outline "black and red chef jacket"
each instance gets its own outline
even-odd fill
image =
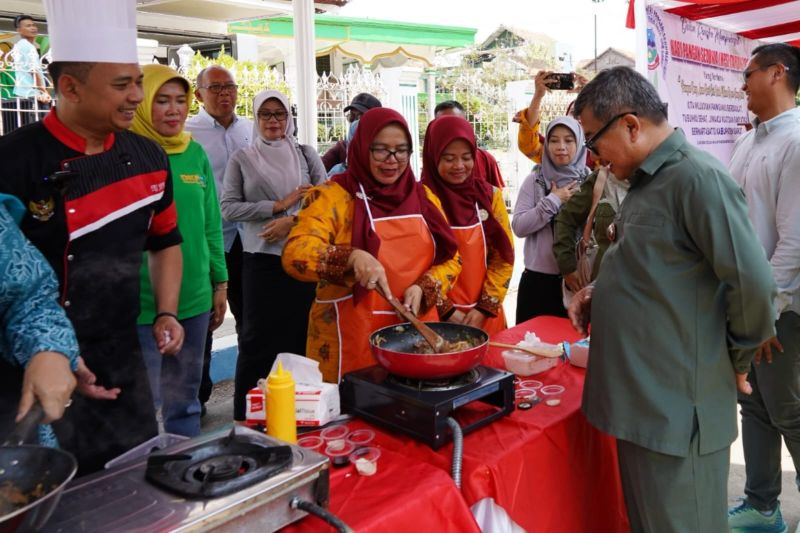
[[[14,195],[22,200],[28,211],[22,223],[23,232],[44,255],[55,271],[60,284],[61,301],[81,340],[105,335],[120,328],[134,328],[139,311],[139,271],[143,250],[158,250],[180,243],[167,156],[157,144],[138,135],[125,131],[108,135],[103,153],[84,156],[85,140],[63,125],[53,109],[43,121],[0,138],[0,191]]]
[[[59,280],[61,302],[76,331],[83,359],[97,377],[97,383],[107,388],[119,387],[122,391],[116,400],[93,400],[76,393],[64,417],[53,425],[60,445],[77,456],[80,476],[103,468],[105,462],[154,436],[157,430],[153,402],[135,325],[139,312],[140,268],[144,250],[160,250],[180,243],[168,158],[155,142],[126,131],[108,135],[103,153],[85,155],[85,140],[64,125],[53,109],[42,122],[24,127],[0,138],[0,191],[20,197],[27,210],[21,226],[24,233],[49,261]],[[12,420],[19,397],[21,369],[0,367],[0,414]]]

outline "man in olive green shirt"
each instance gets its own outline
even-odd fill
[[[593,426],[618,438],[619,468],[632,531],[727,532],[727,482],[730,444],[736,437],[736,390],[749,391],[746,375],[758,345],[774,335],[772,300],[776,289],[767,260],[748,218],[744,196],[717,159],[689,144],[681,130],[670,127],[657,92],[642,76],[626,66],[602,71],[579,95],[574,109],[586,132],[588,149],[611,163],[614,174],[630,183],[629,192],[609,231],[612,242],[595,285],[578,292],[569,311],[577,328],[585,328],[590,305],[593,319],[590,357],[582,409]]]

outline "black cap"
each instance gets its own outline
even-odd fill
[[[344,108],[344,113],[347,113],[349,110],[354,109],[362,113],[363,113],[370,109],[382,107],[380,100],[368,93],[359,93],[352,99],[351,104]]]

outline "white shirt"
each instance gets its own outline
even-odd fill
[[[223,185],[225,170],[231,156],[239,149],[249,145],[253,129],[253,124],[251,120],[235,115],[232,123],[227,129],[206,112],[203,106],[197,115],[188,119],[185,126],[186,130],[192,133],[192,137],[204,148],[211,163],[216,185],[220,198]],[[237,234],[238,224],[223,220],[223,234],[225,251],[229,252]]]
[[[730,165],[730,173],[744,191],[749,209],[749,217],[770,261],[777,286],[776,311],[778,316],[787,310],[800,314],[800,108],[793,108],[765,122],[754,121],[754,128],[736,141]]]

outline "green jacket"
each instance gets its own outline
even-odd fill
[[[735,372],[747,373],[758,345],[775,334],[773,301],[776,286],[763,249],[749,221],[744,195],[717,158],[689,144],[679,128],[651,153],[630,178],[630,188],[615,221],[616,239],[607,251],[593,292],[590,355],[583,397],[583,409],[589,421],[601,431],[657,452],[683,457],[687,455],[696,417],[701,455],[726,448],[737,436]]]
[[[178,311],[178,315],[181,320],[193,317],[212,309],[212,283],[225,282],[228,278],[224,255],[221,217],[212,169],[204,150],[198,143],[192,140],[184,153],[169,155],[173,184],[178,227],[183,238],[181,249],[183,260],[183,270]],[[141,325],[152,324],[156,312],[152,286],[150,282],[147,255],[146,251],[140,274],[141,282],[140,289],[141,311],[137,322]]]
[[[591,208],[594,185],[597,177],[597,171],[593,171],[587,178],[578,192],[573,195],[562,207],[555,219],[553,251],[561,274],[566,275],[576,271],[577,267],[576,252],[576,245],[579,240]],[[596,278],[602,259],[610,243],[605,230],[613,221],[616,213],[610,204],[601,200],[595,212],[594,237],[598,245],[598,253],[592,268],[592,279]]]

